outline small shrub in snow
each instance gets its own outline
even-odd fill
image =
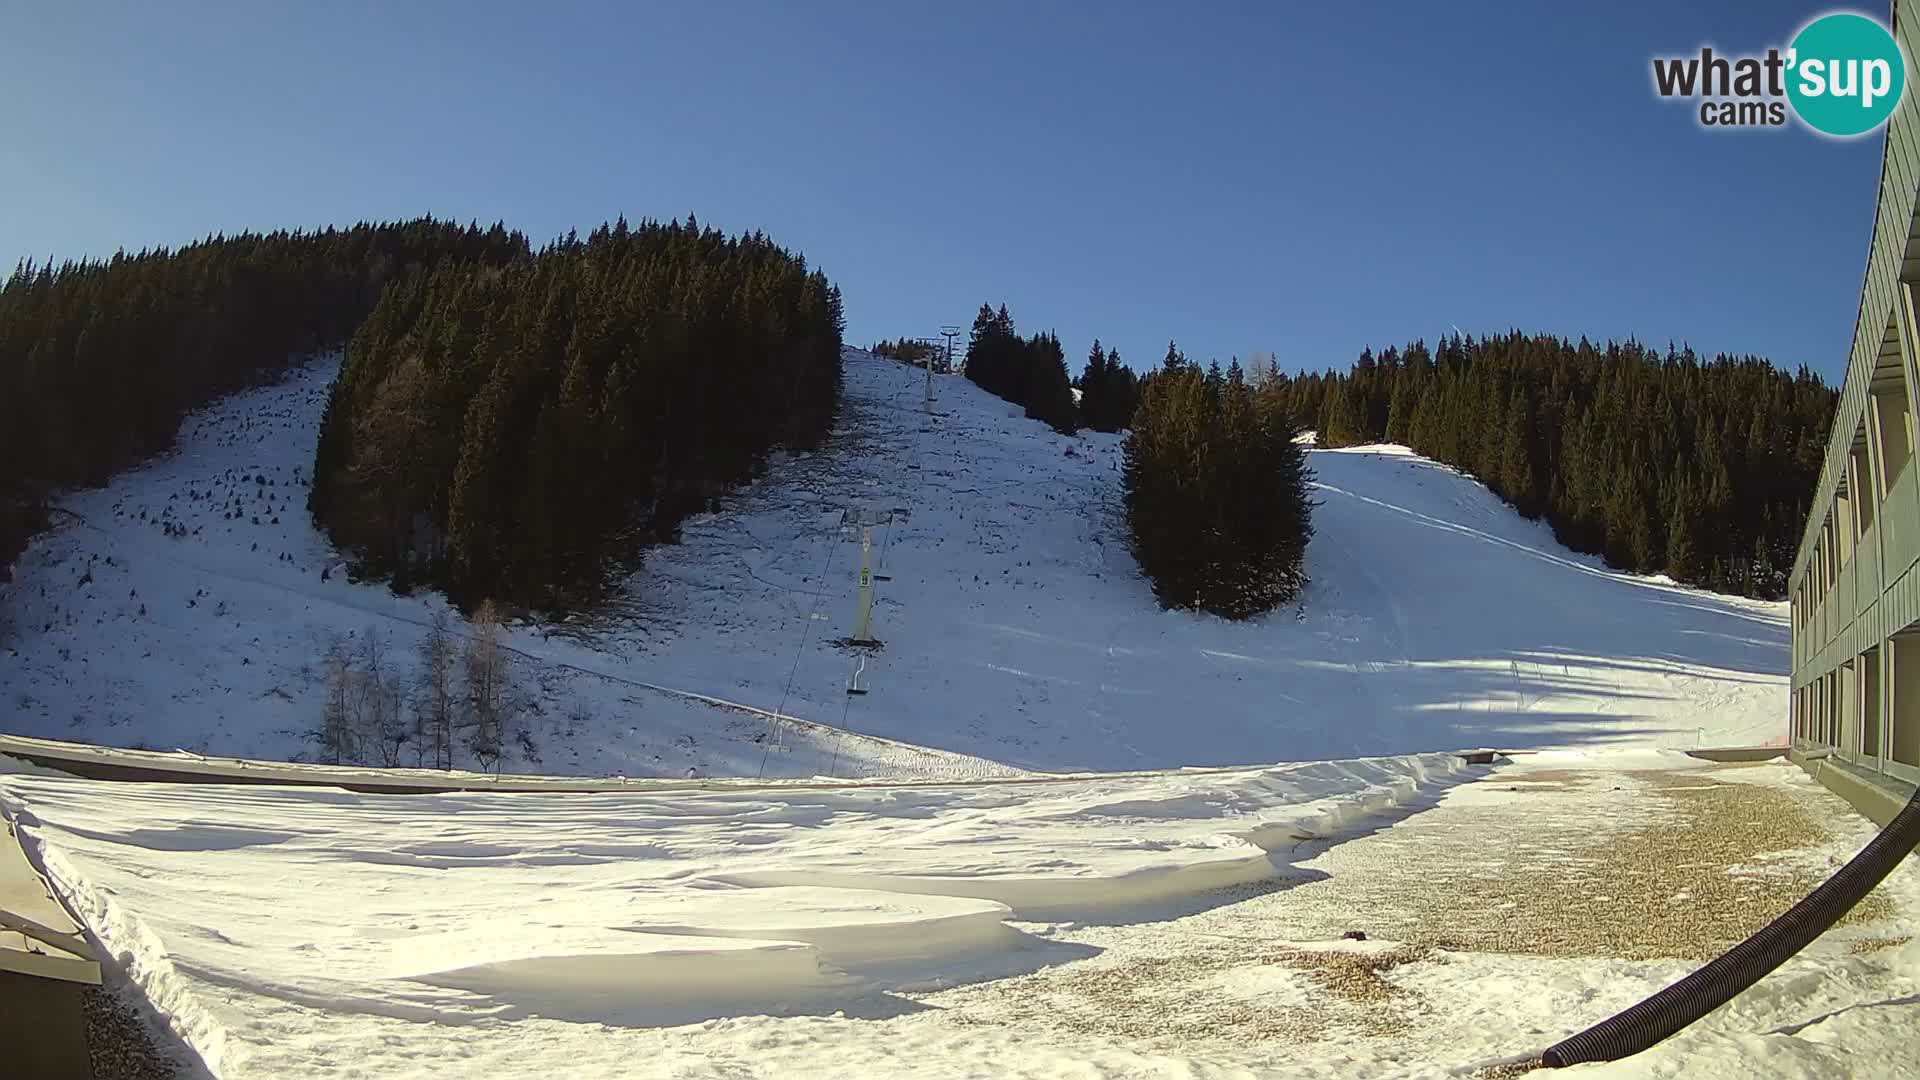
[[[593,722],[593,712],[586,702],[576,699],[569,705],[565,714],[566,733],[570,738],[577,735],[591,726]]]

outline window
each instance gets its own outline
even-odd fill
[[[1875,390],[1869,399],[1874,410],[1883,474],[1879,491],[1880,497],[1884,498],[1897,482],[1912,453],[1911,418],[1904,386]]]

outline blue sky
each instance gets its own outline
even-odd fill
[[[1003,299],[1023,329],[1057,329],[1076,365],[1096,334],[1140,367],[1155,362],[1171,336],[1196,358],[1273,350],[1287,367],[1346,366],[1362,345],[1508,328],[1690,342],[1703,351],[1755,352],[1836,378],[1843,369],[1871,228],[1880,138],[1829,142],[1801,129],[1721,133],[1698,129],[1688,106],[1654,98],[1650,56],[1783,45],[1824,4],[1666,4],[840,4],[91,4],[1,4],[0,258],[95,255],[229,231],[433,214],[505,222],[541,239],[612,218],[685,215],[731,230],[760,227],[825,268],[847,293],[850,340],[928,333]]]

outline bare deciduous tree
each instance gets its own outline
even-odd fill
[[[500,639],[501,631],[497,610],[491,600],[486,600],[473,616],[465,656],[465,687],[469,728],[468,745],[482,769],[491,771],[499,766],[512,699],[507,658]]]
[[[1278,380],[1280,375],[1275,354],[1271,351],[1256,351],[1249,356],[1246,371],[1246,382],[1257,389],[1262,388]]]
[[[353,714],[355,673],[352,668],[352,655],[345,639],[337,636],[328,645],[324,662],[325,692],[320,736],[323,748],[335,764],[342,764],[356,757],[357,749],[354,743]]]
[[[418,695],[415,702],[416,728],[416,753],[422,764],[430,754],[433,768],[452,769],[452,730],[457,709],[455,682],[455,648],[447,615],[442,612],[435,614],[427,634],[419,644]]]
[[[357,697],[359,727],[363,744],[371,743],[377,748],[383,764],[391,768],[399,764],[403,748],[411,735],[402,722],[402,691],[397,673],[389,662],[387,644],[377,627],[370,626],[360,648],[361,673]]]

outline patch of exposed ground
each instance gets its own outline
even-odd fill
[[[1813,786],[1752,783],[1728,778],[1745,764],[1670,771],[1513,770],[1458,789],[1441,803],[1382,819],[1372,831],[1317,852],[1305,844],[1280,880],[1222,892],[1219,905],[1170,923],[1164,951],[1141,950],[1129,928],[1080,927],[1059,936],[1112,951],[1027,976],[920,996],[958,1025],[1015,1024],[1026,1030],[1160,1049],[1345,1038],[1404,1040],[1444,1021],[1427,998],[1396,981],[1396,968],[1447,961],[1449,951],[1557,957],[1702,960],[1717,955],[1791,906],[1832,872],[1832,859],[1810,852],[1832,838],[1828,825],[1851,814],[1838,800]],[[1885,898],[1874,894],[1842,924],[1876,921],[1892,913]],[[1533,1062],[1489,1067],[1488,1077],[1520,1075],[1538,1066]],[[1905,939],[1863,937],[1856,949],[1890,948]],[[1319,948],[1350,931],[1363,931],[1370,941]]]
[[[1382,974],[1402,965],[1427,958],[1429,950],[1423,947],[1402,945],[1380,952],[1364,953],[1342,950],[1317,950],[1283,949],[1268,962],[1311,973],[1324,988],[1343,1000],[1361,1004],[1379,1003],[1391,1000],[1405,991],[1382,978]]]
[[[1426,948],[1405,945],[1370,951],[1261,946],[1244,939],[1224,939],[1174,955],[1138,957],[1119,964],[1092,963],[1049,969],[1020,980],[1015,992],[984,988],[993,1008],[975,1013],[964,1003],[981,998],[981,990],[964,991],[945,1002],[951,1019],[962,1024],[1016,1024],[1098,1039],[1122,1038],[1158,1049],[1189,1047],[1196,1041],[1320,1040],[1334,1030],[1382,1036],[1406,1029],[1420,999],[1384,977],[1396,967],[1429,958]],[[1251,980],[1265,991],[1250,998],[1238,998],[1222,984],[1236,973],[1251,969]]]
[[[86,987],[83,992],[83,1009],[93,1076],[99,1080],[172,1080],[177,1071],[174,1062],[156,1046],[147,1026],[134,1010],[113,992],[103,987]]]
[[[1533,771],[1507,783],[1496,777],[1484,783],[1528,798],[1464,801],[1410,817],[1391,828],[1337,847],[1306,864],[1331,875],[1288,892],[1286,902],[1315,932],[1332,935],[1353,927],[1378,937],[1462,951],[1633,959],[1709,959],[1751,934],[1821,883],[1831,869],[1793,855],[1827,841],[1825,792],[1719,779],[1733,765],[1681,771],[1599,772]],[[1884,897],[1872,894],[1841,923],[1873,922],[1891,914]],[[1580,812],[1547,812],[1543,801],[1581,803]]]
[[[1538,1059],[1532,1059],[1527,1061],[1508,1063],[1481,1068],[1472,1073],[1473,1080],[1509,1080],[1514,1077],[1523,1076],[1540,1069],[1544,1068],[1544,1063]]]

